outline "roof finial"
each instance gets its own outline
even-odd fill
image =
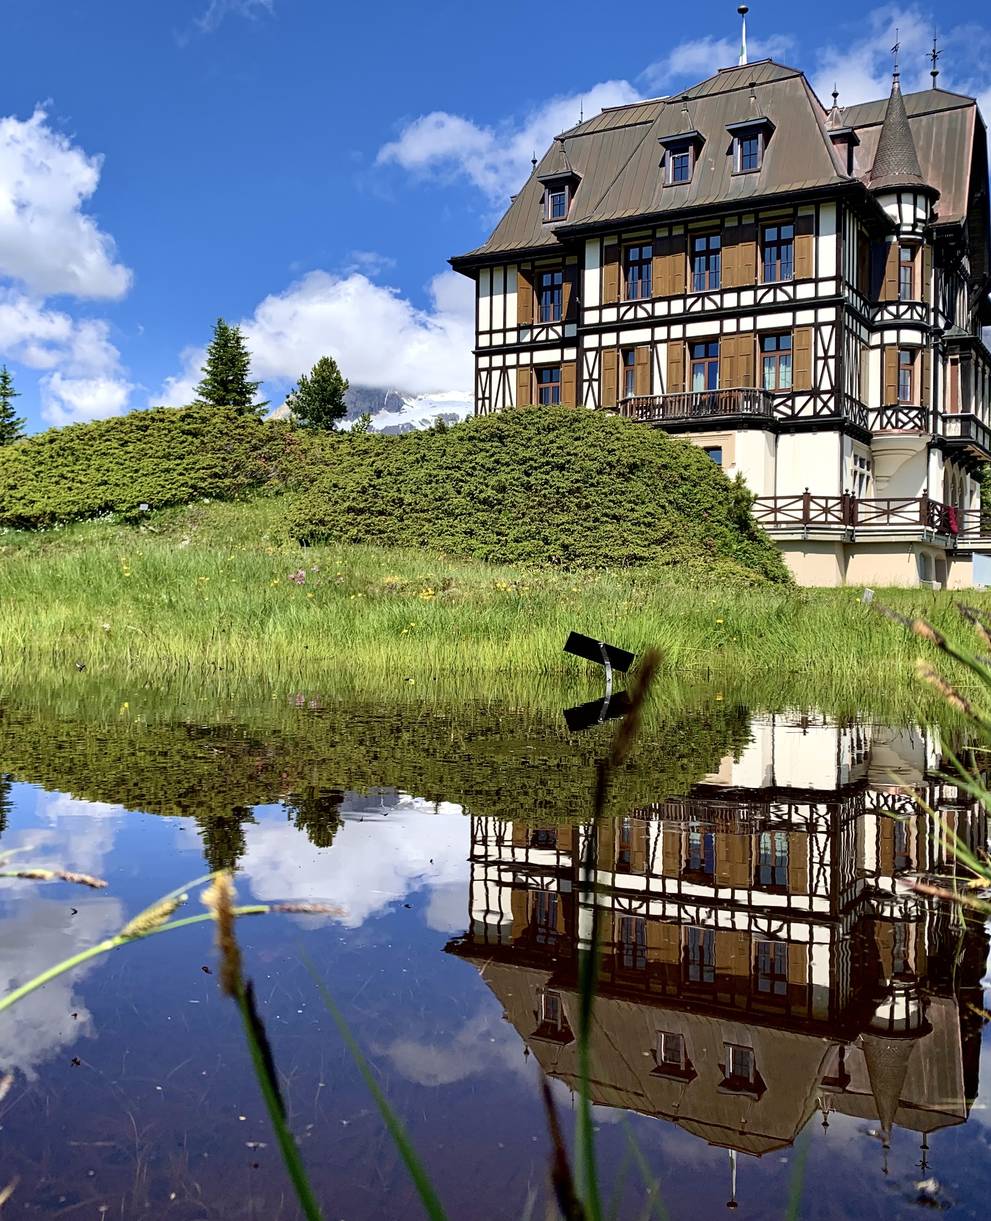
[[[738,6],[737,11],[741,18],[742,28],[741,45],[738,65],[741,66],[748,64],[746,25],[746,16],[749,11],[749,6],[742,4]]]
[[[839,94],[837,86],[834,81],[834,87],[831,95],[833,102],[835,108],[838,104],[838,98]]]
[[[896,26],[895,35],[896,35],[895,42],[891,49],[891,53],[893,56],[893,82],[898,82],[900,77],[899,62],[898,58],[900,50],[899,30]]]
[[[932,78],[932,88],[937,89],[937,78],[939,74],[938,60],[942,53],[942,50],[937,49],[937,36],[934,31],[932,49],[929,55],[931,62],[930,74]]]
[[[535,149],[532,154],[531,163],[532,168],[535,169],[537,165],[537,159]]]
[[[580,113],[579,122],[583,122],[583,96],[580,99]]]
[[[735,1209],[738,1207],[737,1194],[737,1151],[734,1149],[729,1149],[731,1197],[725,1206],[729,1209]]]

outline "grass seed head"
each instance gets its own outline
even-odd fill
[[[243,990],[240,952],[236,940],[234,927],[235,923],[234,906],[235,891],[230,873],[226,870],[217,873],[209,887],[203,892],[202,902],[213,913],[217,927],[217,943],[220,959],[220,985],[223,993],[236,999]]]

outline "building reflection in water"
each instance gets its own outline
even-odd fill
[[[685,797],[656,802],[600,829],[594,850],[596,887],[583,887],[580,863],[591,829],[588,823],[551,827],[479,818],[473,821],[470,930],[447,948],[475,964],[545,1072],[577,1088],[577,948],[590,936],[592,904],[598,902],[603,953],[592,1040],[592,1101],[669,1120],[712,1144],[758,1156],[788,1146],[814,1115],[827,1127],[833,1112],[861,1119],[881,1135],[885,1167],[894,1128],[916,1132],[925,1171],[933,1132],[965,1121],[977,1090],[982,1014],[981,980],[989,944],[982,925],[914,891],[917,879],[945,883],[955,866],[932,819],[904,790],[911,789],[973,849],[988,846],[988,816],[967,794],[938,778],[944,767],[936,733],[838,724],[814,718],[781,716],[754,721],[752,742],[738,760],[728,758]]]

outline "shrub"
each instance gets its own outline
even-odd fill
[[[300,476],[318,446],[329,443],[319,438],[303,437],[287,423],[263,421],[232,408],[198,406],[180,409],[159,408],[105,420],[54,429],[0,448],[0,525],[29,528],[92,517],[108,511],[131,517],[144,505],[154,509],[183,504],[201,498],[232,499],[266,486],[282,487],[293,475]]]
[[[338,462],[323,472],[312,488],[292,503],[286,519],[291,536],[302,542],[336,541],[434,548],[450,554],[496,562],[554,564],[570,568],[668,564],[690,557],[695,563],[720,560],[748,579],[789,580],[777,549],[752,521],[749,495],[741,483],[732,483],[699,448],[655,430],[611,416],[563,407],[523,408],[467,421],[444,432],[432,431],[389,436],[347,437]]]

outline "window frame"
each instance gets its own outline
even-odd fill
[[[647,967],[646,917],[624,913],[619,916],[620,924],[617,948],[622,969],[633,971],[644,971]],[[627,937],[627,930],[632,930],[633,936]]]
[[[536,325],[554,325],[563,322],[564,308],[564,265],[558,267],[536,268],[537,285],[536,298],[537,320]],[[551,284],[545,288],[551,293],[550,309],[557,314],[552,317],[545,317],[544,293],[545,289],[544,281],[546,277],[551,277]]]
[[[714,393],[719,387],[720,360],[719,355],[719,340],[704,340],[690,341],[688,345],[688,380],[690,387],[689,393]],[[714,370],[715,386],[695,387],[695,369],[697,364],[705,369],[705,379],[707,383]],[[699,357],[695,355],[695,348],[706,348],[707,352]],[[709,348],[715,348],[715,353],[709,352]]]
[[[545,184],[544,195],[543,219],[545,223],[554,223],[566,220],[569,214],[572,201],[572,191],[569,183],[565,182],[560,185]],[[563,196],[564,210],[559,216],[554,214],[554,199]]]
[[[788,998],[788,947],[786,942],[763,938],[756,940],[754,948],[754,982],[757,993],[764,998]]]
[[[537,405],[544,406],[559,405],[561,401],[562,385],[562,365],[557,365],[535,366],[535,376],[537,391]],[[549,374],[556,373],[557,377],[542,377],[544,373]],[[549,393],[551,397],[545,397],[545,392]]]
[[[790,863],[790,845],[787,831],[764,831],[758,833],[754,874],[754,886],[762,890],[788,890],[788,874]],[[763,859],[765,855],[765,839],[767,843],[767,862]],[[783,842],[784,852],[780,851]]]
[[[665,186],[682,186],[692,183],[696,161],[695,143],[689,140],[683,143],[673,144],[665,149]],[[687,157],[687,177],[681,178],[675,178],[675,168],[676,158]]]
[[[761,388],[771,393],[783,394],[793,392],[794,352],[793,333],[790,331],[761,333],[759,337],[760,373]],[[777,347],[765,351],[764,344],[772,341],[780,345],[783,340],[787,341],[787,348]],[[769,364],[774,368],[774,385],[768,385],[767,371]],[[782,370],[787,366],[787,384],[782,386]]]
[[[716,983],[715,972],[715,930],[703,926],[689,925],[685,927],[685,935],[683,953],[683,975],[687,983],[699,986],[712,986]],[[693,937],[698,944],[693,947],[692,943]]]
[[[916,279],[917,267],[917,246],[902,242],[898,246],[898,301],[903,302],[913,302],[918,300]],[[907,278],[907,294],[905,291]]]
[[[759,172],[762,167],[764,151],[764,135],[761,130],[740,132],[733,137],[734,141],[733,155],[734,159],[734,174],[746,174]],[[755,155],[755,164],[747,167],[743,166],[744,152],[744,144],[751,141],[756,141]]]
[[[721,469],[723,468],[724,454],[724,445],[717,445],[715,446],[702,446],[700,447],[707,457]],[[717,452],[719,456],[718,459],[714,456]]]
[[[646,241],[624,243],[622,247],[622,278],[623,302],[647,301],[653,298],[653,263],[655,240],[649,237]],[[639,289],[635,295],[630,295],[630,287],[634,282]],[[637,275],[635,281],[631,281],[631,272],[637,268]],[[632,257],[635,251],[637,256]]]
[[[780,284],[794,282],[795,276],[795,235],[796,226],[795,220],[775,221],[761,224],[761,284]],[[777,274],[769,278],[766,273],[768,265],[767,254],[768,249],[774,249],[777,253],[771,265],[775,268],[782,268],[786,262],[780,255],[787,246],[790,256],[788,261],[789,275]],[[781,229],[791,229],[790,236],[786,240],[780,233]],[[768,233],[772,230],[778,230],[778,237],[769,238]]]
[[[636,396],[636,347],[625,347],[620,350],[620,399],[627,399]]]
[[[897,377],[897,401],[899,405],[916,405],[916,377],[917,353],[916,349],[899,347],[897,350],[898,354]],[[907,376],[907,398],[903,392],[903,380]]]
[[[720,229],[690,234],[689,267],[691,287],[689,291],[692,295],[719,291],[721,286],[721,275],[722,233]],[[701,287],[698,282],[699,273],[696,269],[696,257],[701,257],[706,264],[701,274],[705,279]],[[696,249],[696,242],[705,242],[705,249],[700,256]],[[712,263],[715,259],[715,270],[713,271]],[[710,245],[714,240],[715,246]]]
[[[757,1074],[756,1057],[753,1047],[728,1042],[724,1042],[725,1063],[723,1087],[752,1093],[757,1083]],[[745,1065],[749,1068],[747,1072],[740,1071]]]

